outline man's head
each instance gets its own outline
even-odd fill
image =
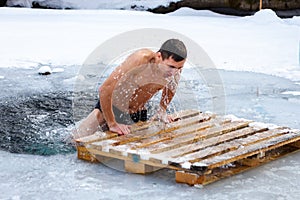
[[[159,65],[163,75],[163,77],[167,78],[171,76],[175,76],[176,74],[180,73],[186,60],[187,55],[187,51],[185,46],[183,42],[177,39],[170,39],[163,43],[160,49],[157,53],[158,58],[159,62]]]
[[[186,59],[187,55],[187,51],[185,46],[183,42],[177,39],[170,39],[166,41],[162,44],[162,45],[159,51],[157,52],[160,52],[163,60],[169,58],[170,56],[172,57],[174,61],[178,62],[183,60]]]

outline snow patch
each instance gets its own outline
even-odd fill
[[[203,187],[203,185],[199,184],[195,184],[194,187],[197,188],[202,189]]]
[[[250,121],[248,120],[243,118],[239,118],[234,115],[230,114],[229,115],[225,115],[224,118],[227,119],[231,120],[232,122],[239,121]]]
[[[288,24],[293,25],[300,26],[300,17],[299,16],[295,16],[290,19],[286,19],[286,21]]]
[[[125,31],[141,28],[146,24],[160,28],[179,31],[201,45],[219,69],[239,71],[248,71],[274,75],[287,78],[298,82],[300,77],[299,58],[299,26],[289,26],[299,22],[300,17],[295,17],[293,21],[284,20],[280,25],[276,22],[266,24],[268,28],[263,27],[260,20],[255,20],[265,13],[267,17],[261,20],[281,21],[271,10],[260,11],[255,15],[247,18],[241,17],[232,19],[207,11],[196,11],[184,8],[178,15],[195,15],[196,20],[189,20],[181,16],[157,15],[147,12],[143,12],[120,10],[63,10],[29,9],[1,8],[0,26],[7,27],[7,31],[0,32],[0,42],[3,47],[0,51],[0,67],[7,68],[7,67],[28,68],[33,69],[45,63],[49,63],[53,66],[80,65],[98,45],[115,35]],[[158,22],[169,19],[171,26]],[[125,20],[128,24],[126,29],[123,27]],[[223,24],[228,24],[227,28],[223,28]],[[14,40],[6,40],[12,36]],[[196,25],[201,23],[201,29]],[[106,4],[113,4],[114,1],[110,2]],[[88,2],[82,0],[82,4]],[[183,30],[180,24],[184,24]],[[21,48],[20,44],[27,48]],[[234,41],[229,38],[235,37]],[[22,31],[22,35],[17,34]],[[278,46],[282,48],[274,48]],[[103,19],[110,19],[109,21]]]
[[[223,15],[215,13],[211,11],[207,10],[196,10],[191,8],[185,7],[183,7],[173,12],[167,14],[167,15],[174,16],[193,16],[210,17],[219,17],[232,18],[236,18],[236,16]]]
[[[206,167],[207,165],[207,164],[199,162],[195,162],[197,163],[193,163],[193,166],[198,167]]]
[[[279,128],[279,126],[274,124],[268,123],[254,122],[253,122],[249,124],[250,127],[254,127],[267,128],[271,130],[274,129]]]
[[[183,162],[185,163],[181,164],[182,168],[186,169],[190,169],[190,168],[192,164],[189,162]]]
[[[263,9],[253,14],[255,15],[248,17],[244,17],[247,18],[248,18],[258,23],[265,23],[269,24],[278,23],[282,23],[283,21],[282,19],[278,17],[274,11],[270,9]]]
[[[50,67],[51,66],[43,66],[39,68],[38,73],[42,75],[47,75],[52,73],[52,71]]]
[[[149,160],[150,156],[151,155],[152,155],[149,150],[144,149],[140,149],[139,151],[138,149],[138,152],[140,156],[141,159],[144,160]]]
[[[286,91],[284,92],[280,93],[286,95],[300,96],[300,91]]]

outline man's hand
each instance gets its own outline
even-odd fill
[[[109,130],[112,132],[118,133],[118,135],[126,135],[130,133],[130,127],[129,125],[114,123],[113,125],[109,126]]]
[[[159,109],[157,113],[153,116],[152,121],[155,120],[157,120],[165,123],[166,124],[174,121],[175,120],[171,117],[173,116],[167,115],[167,114],[165,110],[161,109]]]

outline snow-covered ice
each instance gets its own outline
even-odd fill
[[[264,10],[250,17],[225,17],[205,11],[188,11],[193,14],[178,14],[184,8],[167,15],[153,14],[148,12],[111,10],[50,10],[1,8],[1,14],[0,24],[7,29],[1,32],[0,39],[2,46],[0,50],[0,67],[36,67],[42,64],[55,66],[76,64],[81,65],[93,50],[102,43],[111,37],[127,31],[143,28],[159,28],[173,30],[189,37],[201,46],[219,69],[249,71],[274,75],[296,80],[300,80],[299,63],[300,27],[296,17],[289,19],[279,19],[272,10]],[[199,12],[199,16],[192,13]]]

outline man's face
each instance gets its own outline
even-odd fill
[[[178,62],[174,61],[172,57],[169,57],[169,58],[162,60],[159,65],[160,65],[160,69],[162,70],[163,76],[164,78],[168,78],[169,77],[174,76],[179,73],[180,73],[183,67],[186,60],[185,59],[181,61]]]

